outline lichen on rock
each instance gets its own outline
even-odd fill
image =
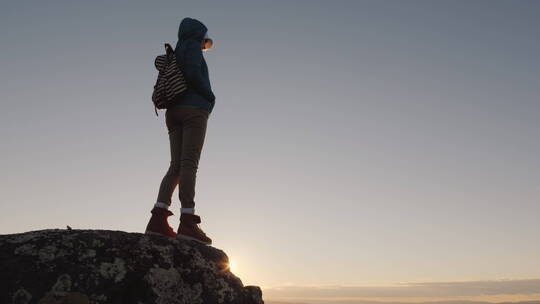
[[[99,271],[101,275],[102,276],[109,279],[114,279],[115,282],[120,282],[125,276],[126,272],[125,265],[123,260],[119,258],[115,258],[113,263],[109,263],[105,262],[101,263],[99,267]]]

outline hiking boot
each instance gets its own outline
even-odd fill
[[[152,215],[148,224],[146,228],[145,234],[150,234],[167,236],[172,238],[176,237],[176,234],[172,228],[168,225],[167,217],[168,217],[174,214],[171,211],[163,208],[155,207],[151,210]]]
[[[180,219],[180,224],[177,233],[177,238],[179,239],[194,240],[198,242],[202,243],[206,245],[211,245],[212,241],[199,227],[198,225],[201,221],[200,216],[193,214],[186,213],[182,213]]]

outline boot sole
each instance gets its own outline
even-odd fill
[[[180,234],[177,234],[176,238],[181,239],[188,240],[192,240],[205,245],[211,245],[211,242],[209,243],[204,242],[196,238]]]

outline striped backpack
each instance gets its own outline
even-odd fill
[[[152,95],[152,100],[154,104],[156,115],[158,115],[157,109],[166,109],[177,101],[187,89],[187,85],[182,72],[177,65],[176,58],[174,51],[169,44],[165,44],[165,54],[156,57],[154,64],[157,70],[159,71]]]

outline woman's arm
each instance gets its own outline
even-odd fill
[[[201,71],[203,56],[200,43],[196,41],[192,40],[187,40],[184,55],[184,59],[181,63],[182,70],[183,74],[188,86],[204,97],[211,102],[215,102],[215,97],[211,89],[206,82],[203,77]],[[177,62],[179,58],[179,53],[176,52]],[[175,50],[179,50],[178,46]]]

